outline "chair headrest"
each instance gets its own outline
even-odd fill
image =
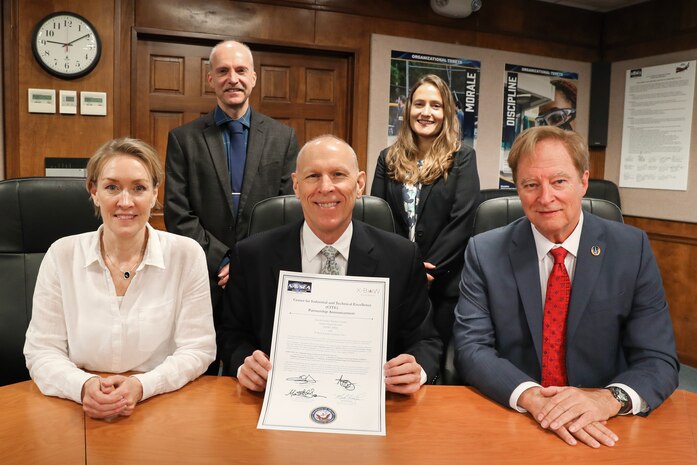
[[[65,236],[96,230],[102,222],[96,217],[85,186],[85,180],[81,178],[53,177],[32,177],[0,181],[0,216],[3,220],[3,226],[0,230],[0,253],[44,253],[54,241]]]
[[[509,196],[489,199],[481,203],[476,213],[473,231],[473,235],[477,234],[506,225],[525,215],[521,203],[520,198],[516,196]],[[623,222],[622,214],[619,208],[613,203],[607,200],[591,198],[582,198],[582,205],[583,210],[603,218],[619,222]]]
[[[303,217],[301,202],[293,195],[285,195],[262,200],[255,205],[251,213],[248,236],[296,221],[300,221]],[[380,198],[365,195],[357,199],[353,212],[353,218],[389,232],[395,232],[394,222],[390,208],[386,201]]]

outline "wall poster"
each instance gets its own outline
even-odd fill
[[[515,188],[512,178],[512,173],[507,163],[507,157],[514,140],[518,134],[529,127],[543,125],[557,126],[567,130],[576,130],[577,87],[578,73],[561,71],[525,66],[506,64],[505,73],[502,134],[500,152],[499,188]]]
[[[388,146],[393,143],[401,125],[408,119],[403,113],[410,87],[422,76],[426,74],[436,74],[447,83],[452,91],[458,110],[458,117],[461,127],[461,137],[464,144],[474,147],[476,142],[479,98],[480,61],[398,51],[392,50],[391,55],[388,124]]]

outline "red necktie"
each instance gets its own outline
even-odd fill
[[[544,310],[543,329],[542,386],[566,386],[567,382],[565,362],[566,350],[566,323],[571,287],[570,280],[564,264],[564,259],[568,251],[561,247],[550,250],[554,260],[554,264],[548,280]]]

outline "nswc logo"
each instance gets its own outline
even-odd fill
[[[630,71],[630,78],[639,77],[643,76],[642,75],[642,69],[634,69]]]
[[[311,293],[312,284],[308,282],[293,281],[289,281],[288,284],[287,290],[293,292]]]

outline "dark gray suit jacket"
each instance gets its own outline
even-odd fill
[[[227,161],[221,129],[215,124],[213,112],[170,131],[167,146],[164,215],[167,231],[193,238],[200,243],[206,254],[211,283],[213,302],[217,302],[222,292],[217,285],[217,274],[220,263],[236,242],[247,235],[250,211],[257,202],[270,197],[292,193],[292,183],[291,174],[294,170],[299,147],[293,129],[253,110],[251,114],[246,163],[238,215],[233,217]]]
[[[224,365],[224,374],[235,375],[237,368],[243,364],[244,358],[258,349],[269,355],[273,330],[279,271],[302,271],[300,235],[303,220],[249,237],[237,244],[231,258],[232,272],[223,296],[223,320],[218,336],[218,346]],[[443,345],[433,325],[431,308],[427,293],[427,285],[421,257],[416,246],[408,240],[354,220],[354,229],[350,247],[347,274],[353,276],[390,277],[387,360],[403,353],[412,354],[425,371],[430,382],[436,379]]]
[[[566,365],[569,385],[584,388],[604,387],[611,383],[623,383],[635,390],[651,409],[658,407],[675,389],[678,383],[678,366],[673,330],[660,274],[646,234],[634,227],[602,219],[585,211],[568,312]],[[454,328],[455,366],[464,380],[498,402],[507,405],[512,391],[523,381],[540,382],[543,310],[536,250],[529,220],[522,218],[507,226],[472,237],[467,247]],[[598,256],[591,253],[593,245],[601,248]]]

